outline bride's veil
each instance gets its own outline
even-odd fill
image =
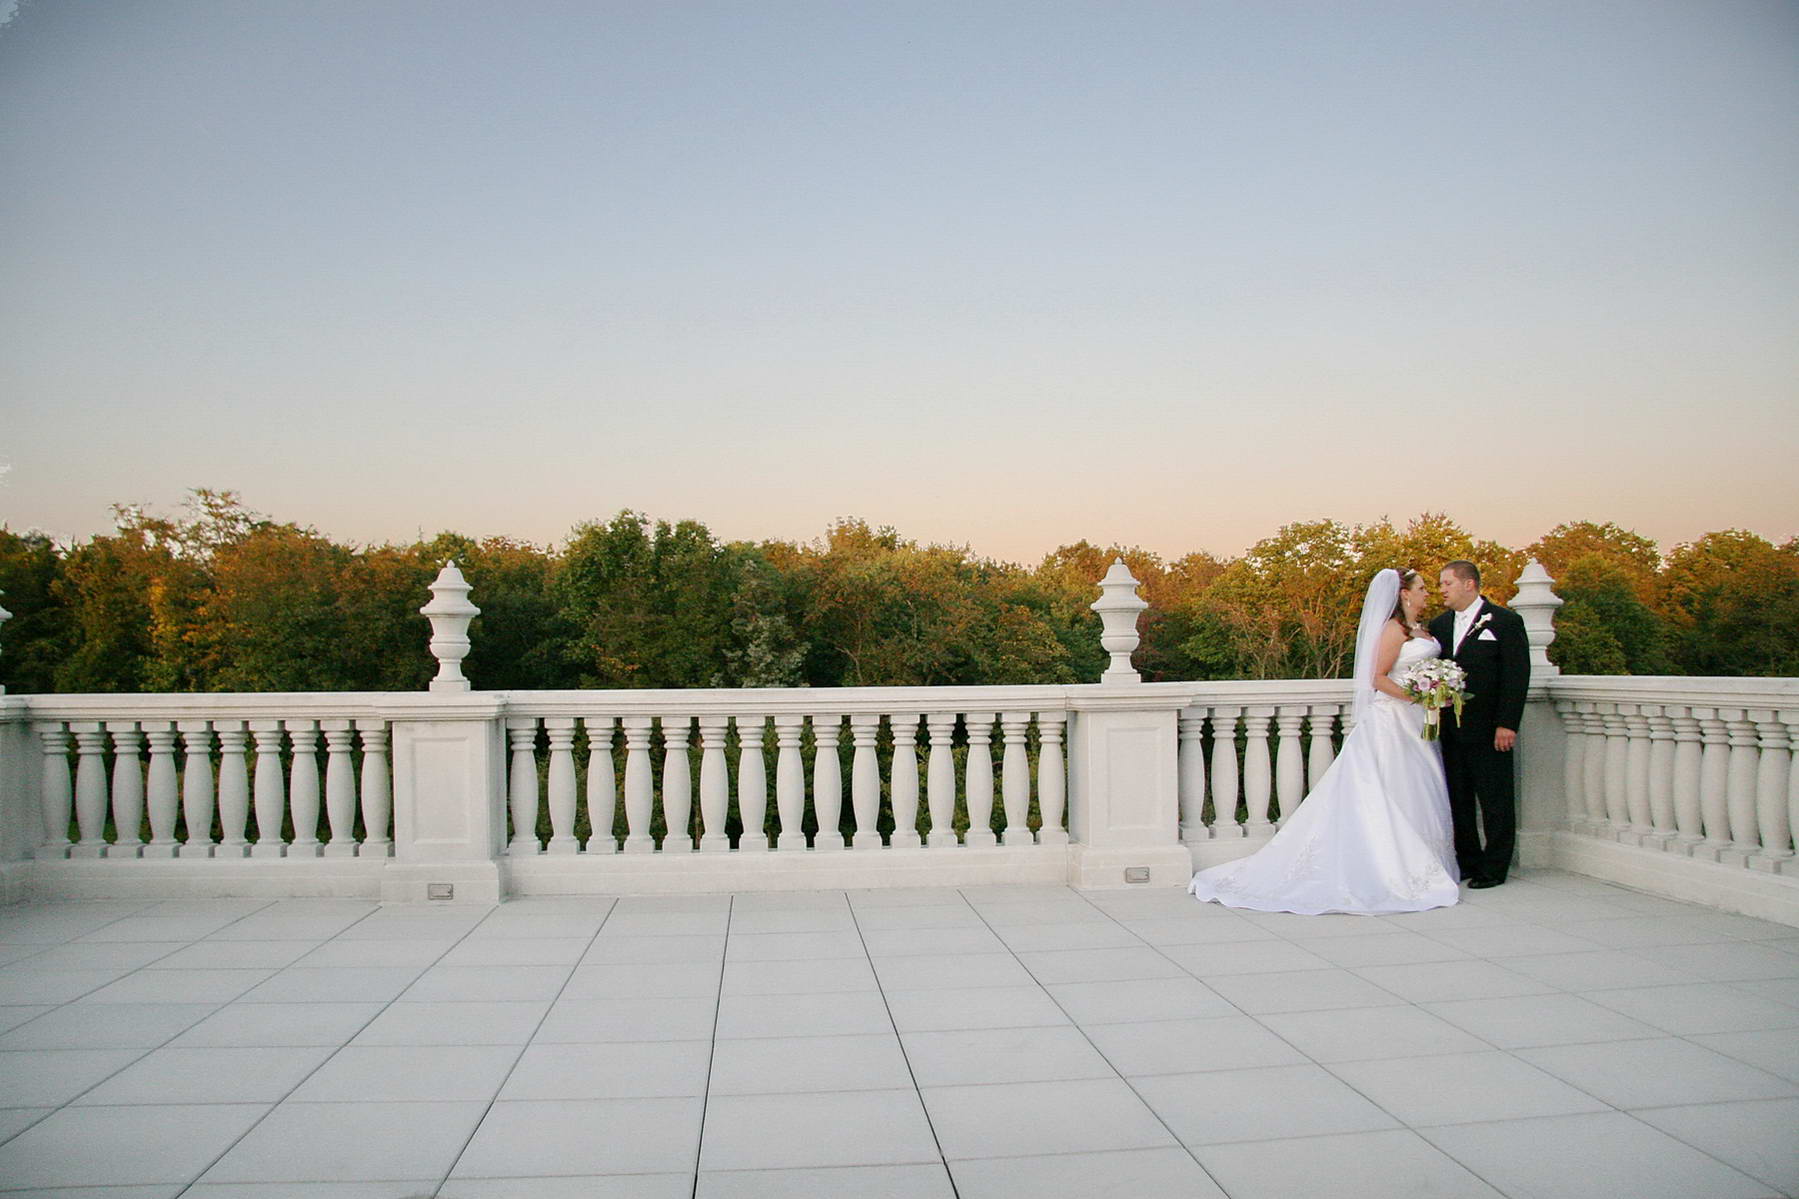
[[[1400,572],[1390,568],[1379,571],[1370,582],[1364,601],[1358,628],[1354,663],[1352,717],[1359,724],[1374,695],[1374,672],[1376,653],[1384,626],[1391,617],[1400,591]]]

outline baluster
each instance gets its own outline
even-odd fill
[[[768,800],[766,770],[763,745],[765,734],[766,716],[735,717],[740,748],[737,776],[738,808],[743,827],[738,846],[739,851],[766,851],[771,848],[767,830]]]
[[[1582,716],[1587,735],[1587,747],[1584,757],[1585,782],[1582,790],[1585,798],[1589,831],[1594,836],[1609,836],[1609,826],[1606,805],[1605,765],[1608,746],[1603,718],[1596,703],[1582,702],[1576,705]]]
[[[1653,835],[1652,813],[1649,795],[1650,728],[1645,705],[1625,705],[1622,712],[1627,737],[1626,762],[1626,803],[1630,821],[1628,836],[1631,843],[1642,845]]]
[[[392,795],[390,771],[388,759],[389,731],[386,721],[378,719],[357,719],[356,726],[362,740],[363,756],[359,796],[364,828],[364,837],[357,856],[386,858],[392,855],[393,848],[389,833],[392,808]]]
[[[1716,862],[1729,844],[1729,809],[1728,802],[1729,744],[1727,726],[1715,708],[1695,708],[1693,712],[1701,727],[1702,745],[1700,800],[1704,841],[1694,847],[1694,857]]]
[[[293,752],[289,783],[289,805],[294,832],[287,856],[313,858],[320,856],[321,846],[318,836],[320,805],[320,780],[317,759],[318,722],[311,720],[287,720],[286,726]]]
[[[1236,817],[1239,794],[1239,770],[1235,740],[1237,723],[1243,708],[1236,706],[1214,706],[1212,726],[1213,744],[1211,762],[1211,788],[1214,817],[1212,828],[1212,837],[1239,838],[1247,835]]]
[[[1788,741],[1795,751],[1790,754],[1789,774],[1787,788],[1788,821],[1790,830],[1799,830],[1799,710],[1781,710],[1779,717],[1787,731]],[[1785,860],[1777,865],[1782,874],[1799,874],[1799,858]]]
[[[662,847],[663,852],[692,852],[695,847],[692,826],[692,777],[688,751],[692,717],[666,717],[660,718],[665,747],[662,798],[666,831]]]
[[[850,841],[850,848],[881,848],[882,842],[878,827],[880,800],[880,783],[877,750],[880,714],[856,713],[850,717],[853,746],[851,777],[852,808],[856,826]]]
[[[1205,825],[1203,815],[1206,795],[1203,735],[1208,710],[1200,705],[1181,709],[1178,720],[1178,736],[1177,777],[1180,837],[1184,843],[1202,842],[1209,838],[1210,832]],[[1044,827],[1049,827],[1046,816]]]
[[[1249,707],[1245,713],[1246,742],[1243,777],[1247,819],[1245,827],[1245,835],[1252,838],[1265,838],[1271,835],[1273,827],[1269,819],[1269,809],[1272,792],[1271,764],[1268,739],[1270,728],[1276,709],[1271,706]]]
[[[839,743],[842,715],[817,714],[812,717],[815,742],[813,777],[813,801],[817,827],[813,847],[818,850],[838,850],[846,847],[840,828],[842,812],[842,767]]]
[[[140,855],[142,843],[142,824],[145,806],[144,778],[141,751],[143,741],[136,721],[107,721],[106,726],[113,742],[114,754],[111,790],[111,804],[116,841],[103,851],[108,858],[135,858]]]
[[[927,804],[930,820],[930,828],[927,845],[934,848],[954,847],[959,843],[953,827],[956,789],[952,742],[956,719],[955,713],[933,713],[925,716],[930,745],[927,770]]]
[[[729,778],[723,749],[730,718],[718,715],[702,715],[697,717],[700,757],[698,785],[698,816],[691,822],[697,830],[693,842],[696,852],[729,852],[730,844],[725,828],[729,803]]]
[[[971,846],[992,846],[998,843],[991,827],[994,795],[994,772],[991,746],[992,726],[995,717],[993,712],[972,712],[966,714],[967,749],[965,786],[969,826],[965,835],[965,844]]]
[[[149,745],[150,755],[147,784],[147,798],[151,840],[142,850],[145,858],[173,859],[178,844],[175,835],[179,812],[178,778],[175,760],[176,734],[173,721],[152,721],[143,725]]]
[[[44,840],[33,853],[36,858],[67,858],[71,844],[68,836],[73,806],[73,789],[68,758],[70,736],[62,721],[36,722],[34,728],[40,739],[42,762],[40,809],[44,827]]]
[[[508,717],[505,722],[509,745],[508,797],[512,831],[507,852],[516,857],[533,856],[540,852],[541,847],[537,834],[537,822],[539,807],[539,785],[535,757],[538,723],[537,717]]]
[[[1791,753],[1786,731],[1775,711],[1759,710],[1748,714],[1755,722],[1758,736],[1759,758],[1757,780],[1757,818],[1760,834],[1760,850],[1749,862],[1753,868],[1772,872],[1779,869],[1778,863],[1794,856],[1791,841],[1791,828],[1787,806]]]
[[[107,846],[103,836],[108,803],[108,790],[104,757],[108,738],[101,722],[82,721],[69,723],[77,744],[77,762],[75,792],[75,810],[79,839],[70,851],[70,857],[99,858]]]
[[[186,720],[178,722],[185,750],[185,759],[182,774],[182,818],[187,837],[175,855],[180,858],[205,858],[213,855],[212,829],[216,803],[211,755],[213,737],[210,722],[203,720]]]
[[[243,720],[214,721],[214,729],[218,736],[220,753],[218,792],[218,814],[221,827],[221,840],[214,850],[214,856],[234,859],[248,856],[249,846],[245,836],[250,804],[249,779],[246,757],[248,734]]]
[[[776,799],[779,828],[776,843],[777,850],[804,850],[807,846],[803,828],[805,777],[801,749],[805,716],[781,714],[774,716],[777,742]]]
[[[355,803],[355,783],[353,753],[354,738],[353,723],[350,719],[321,720],[320,725],[326,745],[326,762],[324,778],[324,805],[330,840],[322,848],[322,856],[336,858],[353,856],[356,851],[354,835]]]
[[[588,765],[586,783],[586,800],[590,832],[585,848],[588,853],[618,852],[618,842],[614,833],[617,793],[613,747],[616,718],[609,716],[590,716],[582,718],[588,741]]]
[[[627,830],[622,852],[641,853],[653,852],[656,847],[651,831],[654,804],[653,771],[650,753],[652,718],[647,716],[628,716],[621,720],[626,742],[624,793]]]
[[[1668,709],[1660,706],[1651,706],[1644,709],[1648,716],[1650,744],[1648,767],[1649,806],[1653,832],[1648,842],[1656,848],[1665,850],[1675,837],[1677,830],[1673,798],[1674,778],[1673,765],[1675,753],[1673,722]]]
[[[1063,748],[1066,711],[1044,711],[1037,714],[1040,739],[1038,777],[1039,806],[1041,822],[1038,832],[1038,843],[1044,845],[1066,845],[1070,840],[1064,824],[1066,797],[1066,779]]]
[[[1604,791],[1608,833],[1612,839],[1623,840],[1628,832],[1629,822],[1628,758],[1629,754],[1629,736],[1623,706],[1615,704],[1602,704],[1600,710],[1606,737],[1606,749],[1604,763]]]
[[[579,844],[575,834],[577,796],[573,749],[576,735],[576,720],[571,716],[544,718],[549,748],[549,758],[547,776],[548,807],[551,824],[551,837],[546,847],[546,853],[571,856],[579,851]]]
[[[1307,774],[1308,780],[1307,792],[1316,787],[1334,761],[1333,732],[1340,706],[1334,704],[1310,705],[1310,739]]]
[[[1575,705],[1568,701],[1557,701],[1554,706],[1564,728],[1563,782],[1567,824],[1572,832],[1583,833],[1588,831],[1583,790],[1586,741],[1584,722],[1575,709]]]
[[[1720,854],[1719,862],[1743,866],[1760,848],[1760,835],[1757,820],[1757,745],[1755,724],[1744,710],[1732,709],[1722,715],[1726,721],[1729,737],[1730,751],[1727,781],[1727,807],[1731,841],[1729,849]]]
[[[282,826],[286,813],[286,794],[280,755],[283,738],[281,722],[277,720],[256,720],[250,722],[250,729],[255,742],[255,758],[253,802],[259,837],[249,850],[249,856],[257,858],[277,858],[283,856]]]
[[[894,713],[889,719],[893,742],[893,756],[890,771],[890,798],[895,824],[889,843],[896,848],[917,848],[923,844],[918,832],[919,770],[916,743],[920,713]]]
[[[1009,846],[1033,844],[1028,822],[1030,799],[1030,777],[1026,736],[1031,714],[1027,711],[1000,713],[1003,742],[1001,779],[1005,822],[1003,828],[1004,843]]]
[[[1278,733],[1278,751],[1276,761],[1276,793],[1279,804],[1279,819],[1283,823],[1295,813],[1303,800],[1305,789],[1305,773],[1300,736],[1306,710],[1303,705],[1281,705],[1276,718]]]
[[[701,852],[728,852],[731,845],[726,830],[729,802],[729,782],[725,746],[729,720],[724,716],[701,716],[699,720],[702,753],[699,785],[702,829],[698,847]]]
[[[1672,793],[1677,836],[1673,847],[1676,853],[1690,856],[1694,846],[1704,840],[1700,798],[1700,783],[1702,748],[1699,722],[1687,707],[1670,707],[1669,711],[1675,739],[1672,770]]]

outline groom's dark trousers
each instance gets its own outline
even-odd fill
[[[1514,760],[1517,749],[1501,752],[1493,746],[1497,728],[1520,729],[1530,674],[1528,638],[1520,616],[1483,598],[1473,627],[1453,654],[1454,612],[1445,612],[1430,624],[1431,632],[1466,673],[1469,696],[1459,721],[1452,708],[1444,711],[1441,743],[1459,867],[1463,878],[1505,881],[1516,845],[1516,810]]]

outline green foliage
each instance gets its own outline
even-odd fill
[[[56,590],[63,573],[63,560],[48,537],[36,532],[18,534],[0,526],[0,605],[12,613],[12,618],[0,626],[0,684],[15,693],[39,693],[53,691],[57,666],[69,655],[73,644],[70,608],[56,601]]]
[[[1777,547],[1758,535],[1739,530],[1725,530],[1678,547],[1670,554],[1661,582],[1663,608],[1674,629],[1680,657],[1689,673],[1754,676],[1790,676],[1799,673],[1799,538]]]
[[[1589,553],[1572,561],[1556,588],[1564,603],[1556,618],[1557,637],[1548,650],[1551,661],[1569,674],[1666,674],[1671,670],[1666,623],[1639,597],[1638,580],[1628,565],[1597,553]]]
[[[1334,676],[1348,670],[1361,598],[1369,575],[1386,566],[1417,568],[1432,581],[1444,561],[1468,557],[1484,567],[1484,592],[1505,603],[1529,553],[1546,563],[1564,600],[1550,656],[1569,674],[1799,675],[1799,540],[1780,545],[1735,529],[1708,535],[1662,558],[1651,540],[1612,524],[1565,522],[1522,551],[1475,538],[1442,513],[1352,527],[1329,519],[1288,524],[1235,560],[1194,553],[1168,563],[1140,547],[1071,542],[1030,568],[976,558],[966,547],[920,544],[858,520],[840,520],[812,544],[720,542],[698,521],[662,522],[632,511],[578,526],[560,549],[446,532],[410,545],[354,548],[247,510],[233,493],[196,490],[177,518],[120,505],[114,532],[63,548],[42,535],[0,529],[0,589],[15,618],[1,630],[0,677],[12,691],[421,690],[434,672],[427,621],[418,613],[443,562],[457,561],[478,604],[465,671],[479,689],[1092,683],[1108,664],[1092,602],[1113,559],[1124,559],[1148,602],[1135,661],[1147,680]]]

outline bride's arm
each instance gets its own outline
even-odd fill
[[[1376,650],[1373,682],[1376,690],[1405,702],[1413,702],[1411,697],[1388,677],[1407,638],[1407,633],[1397,621],[1389,621],[1382,631],[1381,638]]]

